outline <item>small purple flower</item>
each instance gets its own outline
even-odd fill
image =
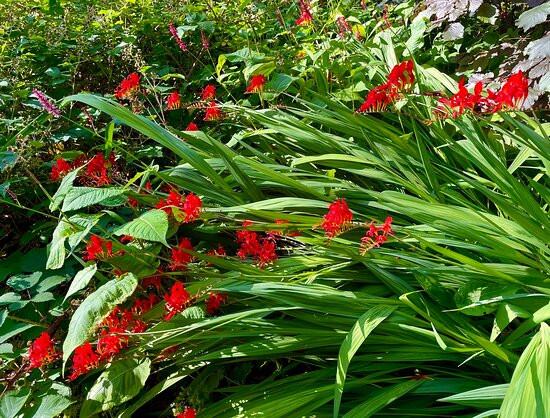
[[[178,44],[181,50],[185,52],[187,51],[187,45],[181,40],[173,23],[170,23],[169,25],[169,29],[172,35]]]
[[[61,117],[61,113],[60,111],[50,100],[42,91],[35,89],[31,92],[37,99],[43,108],[50,114],[56,118],[60,118]]]
[[[365,11],[366,9],[367,11],[367,7],[365,1],[366,0],[361,0],[361,5]]]

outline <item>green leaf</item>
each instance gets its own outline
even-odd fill
[[[63,203],[62,210],[64,212],[81,209],[101,202],[123,194],[125,189],[115,187],[107,188],[77,187],[73,187],[67,194]]]
[[[166,237],[169,225],[168,221],[168,217],[165,211],[158,209],[153,209],[143,214],[138,218],[117,228],[113,233],[118,236],[125,235],[131,236],[134,238],[157,242],[160,242],[167,246]]]
[[[267,83],[266,90],[270,91],[274,91],[280,93],[285,91],[293,82],[294,78],[288,75],[279,73],[275,73],[271,78],[271,80]]]
[[[375,391],[373,396],[369,397],[367,400],[344,415],[344,418],[366,418],[371,416],[390,403],[424,383],[424,381],[410,380],[392,386],[383,388]]]
[[[21,275],[15,275],[11,277],[7,280],[7,284],[12,288],[18,291],[28,289],[34,286],[39,281],[42,276],[42,272],[36,272],[29,275],[19,274]]]
[[[28,388],[23,388],[9,391],[5,393],[0,402],[0,416],[3,418],[14,418],[19,412],[22,408],[30,394],[30,388],[26,387]]]
[[[526,11],[521,14],[516,22],[516,25],[526,31],[535,26],[546,21],[547,17],[550,13],[550,2],[547,1],[542,4]]]
[[[85,288],[88,284],[97,271],[97,266],[95,262],[91,262],[93,263],[78,272],[75,276],[70,285],[66,295],[63,301],[64,302],[71,296],[77,292]]]
[[[71,318],[69,325],[68,332],[63,344],[63,371],[65,368],[66,362],[76,347],[81,345],[86,342],[89,336],[94,330],[98,323],[102,321],[116,306],[126,300],[134,291],[137,286],[138,282],[137,278],[131,273],[127,273],[119,279],[115,279],[103,285],[85,299],[77,309]]]
[[[440,402],[447,402],[480,408],[489,408],[500,407],[500,406],[509,387],[509,384],[500,384],[467,391],[443,398],[438,400]]]
[[[53,232],[52,241],[49,247],[49,252],[47,261],[46,265],[46,269],[57,269],[62,267],[64,263],[66,253],[65,246],[65,242],[66,238],[70,235],[73,230],[71,224],[64,219],[61,219]]]
[[[51,387],[45,393],[36,393],[34,401],[35,405],[28,413],[34,418],[53,418],[57,416],[67,409],[70,405],[74,403],[71,399],[71,391],[69,387],[56,382],[52,382]]]
[[[147,358],[141,359],[130,358],[116,361],[115,361],[100,375],[88,393],[80,411],[80,417],[88,417],[93,415],[102,411],[106,411],[131,399],[138,394],[143,387],[150,373],[151,361]]]
[[[394,306],[384,306],[382,305],[371,308],[360,317],[346,336],[339,350],[336,379],[336,384],[334,390],[334,411],[333,416],[338,417],[339,410],[342,397],[347,370],[352,358],[368,336],[374,329],[397,308]]]
[[[516,366],[508,389],[504,398],[499,416],[504,417],[550,417],[550,327],[543,321],[538,332],[532,339],[523,352]]]
[[[73,183],[77,176],[80,168],[73,170],[65,176],[62,180],[60,185],[58,189],[52,198],[49,207],[49,211],[54,211],[58,209],[60,204],[62,203],[65,198],[67,194],[73,187]]]

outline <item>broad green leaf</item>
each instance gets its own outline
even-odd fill
[[[550,13],[550,2],[546,1],[544,3],[526,11],[521,14],[516,22],[516,25],[526,31],[535,26],[546,21],[547,17]]]
[[[346,336],[339,350],[336,378],[336,384],[334,390],[334,411],[333,416],[338,417],[347,371],[350,363],[353,357],[365,340],[374,329],[397,308],[394,306],[382,306],[374,306],[366,312],[360,317]]]
[[[13,418],[17,416],[19,412],[22,408],[30,394],[31,389],[27,387],[23,387],[25,388],[17,389],[6,392],[0,401],[0,416],[3,418]]]
[[[101,374],[88,392],[86,398],[83,403],[80,412],[80,417],[88,417],[100,412],[109,410],[131,399],[138,394],[144,386],[146,381],[149,376],[151,367],[151,361],[147,358],[142,359],[130,358],[115,361]]]
[[[121,226],[114,231],[114,234],[118,236],[124,235],[128,235],[134,238],[156,242],[160,242],[167,246],[166,237],[169,225],[168,222],[168,216],[165,211],[158,209],[153,209],[143,214],[138,218]]]
[[[134,291],[137,286],[138,282],[137,278],[131,273],[127,273],[119,279],[114,279],[99,288],[85,299],[73,314],[68,328],[68,332],[63,344],[63,371],[65,368],[66,362],[76,347],[82,345],[88,338],[95,328],[117,305],[125,301]]]
[[[18,291],[28,289],[34,286],[39,281],[42,276],[42,272],[36,272],[29,275],[20,274],[12,276],[7,280],[7,284],[12,288]]]
[[[288,75],[280,73],[274,73],[269,81],[266,86],[266,90],[275,92],[280,93],[285,91],[293,82],[294,78]]]
[[[73,183],[77,176],[80,169],[81,168],[77,168],[66,175],[62,180],[60,185],[58,189],[52,198],[49,207],[49,211],[54,211],[58,209],[60,204],[62,203],[65,198],[67,194],[73,187]]]
[[[125,189],[115,187],[105,188],[81,187],[73,187],[67,194],[63,202],[62,211],[65,212],[79,209],[101,203],[101,202],[123,194]]]
[[[538,332],[532,339],[523,352],[515,368],[510,384],[503,401],[499,416],[504,418],[511,417],[550,417],[550,327],[543,321]]]
[[[56,382],[52,382],[51,387],[46,392],[35,394],[33,408],[28,412],[28,416],[32,416],[34,418],[53,418],[57,416],[67,409],[67,408],[76,401],[71,400],[71,391],[69,387]]]
[[[94,262],[78,272],[73,279],[70,285],[65,297],[63,301],[64,302],[71,296],[77,292],[85,288],[88,284],[97,271],[97,266],[95,262]]]
[[[46,269],[57,269],[62,267],[64,263],[66,253],[65,246],[65,241],[68,236],[73,232],[73,228],[70,223],[65,220],[66,219],[61,219],[53,233],[52,240],[49,249],[48,259],[46,265]]]

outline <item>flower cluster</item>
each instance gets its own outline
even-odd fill
[[[188,131],[198,131],[199,129],[197,125],[193,122],[190,122],[188,126],[187,126],[185,130]]]
[[[30,362],[28,368],[30,370],[35,368],[39,368],[46,364],[50,363],[58,359],[61,355],[61,353],[56,352],[51,339],[50,335],[46,332],[42,332],[40,336],[32,342],[32,344],[29,349],[27,358]]]
[[[204,87],[201,94],[201,100],[206,101],[211,101],[215,99],[216,97],[216,90],[214,85],[209,84]]]
[[[498,92],[494,92],[488,89],[486,97],[483,94],[483,85],[481,81],[476,84],[473,93],[469,93],[462,78],[458,85],[458,92],[448,98],[440,98],[434,112],[436,119],[443,119],[451,115],[456,118],[468,111],[487,113],[492,113],[504,110],[521,108],[528,95],[528,80],[520,70],[516,73],[511,75]]]
[[[168,197],[159,201],[156,206],[157,209],[162,209],[169,215],[173,214],[176,220],[186,223],[192,222],[200,217],[200,213],[202,208],[202,200],[192,192],[187,195],[187,196],[179,194],[176,190],[170,190]],[[183,214],[179,213],[183,210]]]
[[[192,245],[191,241],[187,238],[183,238],[180,242],[176,248],[171,248],[171,262],[170,267],[172,271],[181,270],[187,270],[187,264],[193,261],[193,256],[184,250],[196,251]]]
[[[194,408],[186,406],[184,409],[184,412],[180,413],[175,417],[177,418],[196,418],[196,411]]]
[[[350,26],[346,20],[344,16],[340,16],[337,18],[337,22],[339,27],[339,33],[341,38],[344,39],[346,38],[346,32],[353,34],[353,31],[352,31]]]
[[[217,106],[216,102],[211,102],[209,106],[206,110],[204,120],[207,121],[213,121],[221,119],[222,117],[221,109]]]
[[[367,96],[365,101],[358,110],[358,112],[377,112],[384,111],[389,103],[396,100],[401,96],[402,92],[411,88],[415,81],[414,70],[414,62],[410,59],[395,66],[394,66],[389,75],[386,83],[371,90]]]
[[[112,241],[106,241],[100,237],[92,234],[90,241],[86,246],[84,253],[86,253],[82,260],[88,261],[93,260],[97,260],[101,257],[113,257],[112,245]]]
[[[385,220],[384,224],[380,226],[376,226],[374,222],[371,222],[367,225],[369,229],[367,231],[365,237],[361,238],[360,254],[363,255],[370,250],[374,248],[378,248],[387,241],[389,234],[393,234],[392,225],[393,218],[388,216]]]
[[[98,152],[95,156],[88,160],[82,155],[75,159],[72,164],[60,157],[52,167],[50,178],[52,180],[58,180],[73,170],[86,164],[87,164],[85,174],[81,174],[78,178],[78,183],[88,186],[99,187],[112,182],[112,180],[109,174],[113,174],[118,169],[114,153],[110,153],[109,160],[106,160],[101,152]]]
[[[271,236],[280,236],[285,235],[289,237],[293,237],[302,235],[300,231],[291,232],[287,232],[284,235],[282,231],[276,230],[278,231],[267,231],[266,233]],[[274,222],[279,225],[284,224],[288,224],[289,222],[288,220],[284,220],[278,219]]]
[[[310,25],[313,20],[313,18],[309,9],[308,5],[302,0],[299,1],[299,2],[301,10],[301,14],[300,18],[296,20],[296,25]]]
[[[56,118],[60,118],[61,117],[61,113],[60,111],[52,102],[42,91],[35,89],[31,92],[37,99],[41,106],[50,114]]]
[[[61,157],[60,157],[52,167],[51,173],[50,175],[50,179],[55,181],[59,179],[68,173],[73,170],[74,167],[68,162]]]
[[[263,75],[254,75],[251,80],[250,84],[251,85],[246,88],[246,92],[249,93],[258,93],[264,90],[265,82],[265,76]]]
[[[207,300],[206,310],[210,315],[214,315],[220,308],[220,304],[224,302],[227,298],[223,295],[221,295],[217,292],[211,292],[208,299]]]
[[[147,327],[143,321],[136,319],[136,315],[140,315],[151,309],[154,305],[158,301],[154,295],[150,295],[146,300],[136,300],[134,306],[129,310],[117,307],[109,313],[99,326],[100,330],[98,334],[98,338],[95,351],[92,345],[88,342],[76,348],[73,359],[72,374],[68,377],[71,381],[95,368],[99,366],[100,362],[111,359],[128,345],[128,335],[125,333],[140,333],[145,331]]]
[[[115,90],[115,97],[122,99],[132,99],[137,92],[139,91],[140,87],[140,76],[136,73],[132,73],[125,79],[119,84]]]
[[[329,211],[324,217],[321,226],[326,232],[327,237],[334,237],[337,233],[342,231],[351,222],[353,215],[344,199],[340,199],[331,203],[329,207]]]
[[[182,282],[177,281],[173,286],[170,293],[165,294],[164,298],[166,302],[165,308],[168,313],[165,318],[168,321],[175,315],[180,312],[181,312],[191,304],[192,300],[190,295],[185,289]]]
[[[178,91],[176,90],[168,97],[167,102],[167,110],[173,110],[180,109],[181,105],[181,102]]]
[[[250,256],[258,260],[258,265],[261,269],[266,265],[278,259],[278,256],[275,251],[275,241],[272,236],[265,238],[260,238],[257,232],[247,230],[237,231],[237,236],[236,243],[241,245],[236,254],[242,259]],[[244,222],[242,226],[248,226],[252,224],[249,222]]]
[[[169,26],[169,30],[171,34],[176,41],[181,50],[185,52],[187,51],[187,45],[182,41],[177,32],[177,30],[173,23],[170,23]]]

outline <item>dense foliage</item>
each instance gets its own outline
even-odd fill
[[[550,416],[550,225],[549,58],[545,25],[550,2],[531,4],[486,1],[448,2],[291,1],[73,1],[38,0],[0,6],[2,24],[0,182],[3,221],[0,271],[3,293],[0,297],[1,417],[95,416],[268,417],[464,416],[541,417]]]

